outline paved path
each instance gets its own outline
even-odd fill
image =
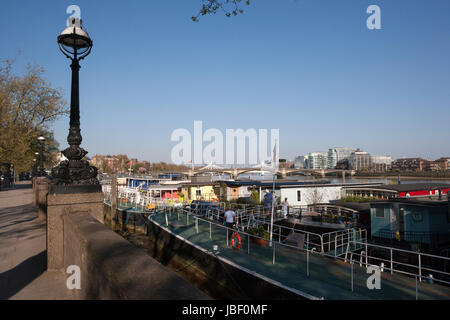
[[[21,182],[13,189],[0,191],[0,300],[9,299],[71,299],[72,295],[65,285],[66,278],[64,274],[55,272],[46,272],[46,223],[38,219],[38,210],[33,204],[34,197],[30,182]]]

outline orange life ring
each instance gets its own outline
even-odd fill
[[[241,247],[241,239],[240,235],[236,232],[232,234],[231,243],[233,248],[237,250],[239,250]],[[237,244],[235,247],[235,236],[237,239]]]

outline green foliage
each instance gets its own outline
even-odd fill
[[[255,205],[260,205],[261,203],[259,193],[257,190],[253,190],[250,197],[252,201]]]
[[[243,3],[248,6],[250,5],[250,0],[243,1],[241,0],[202,0],[202,5],[197,16],[192,16],[191,19],[195,22],[199,22],[200,16],[204,16],[210,14],[215,14],[219,11],[222,11],[226,17],[236,16],[243,13],[245,11],[239,5]]]
[[[269,233],[264,229],[263,225],[259,225],[258,227],[249,227],[247,231],[250,235],[254,235],[265,239],[266,240],[270,239],[269,238]]]
[[[34,153],[41,151],[36,139],[41,135],[46,137],[45,148],[46,158],[50,163],[53,159],[53,154],[58,146],[48,126],[61,116],[68,113],[61,89],[54,89],[43,77],[44,69],[38,66],[27,65],[25,74],[21,76],[15,75],[13,71],[15,60],[0,60],[0,162],[11,164],[17,174],[30,171],[33,165]]]

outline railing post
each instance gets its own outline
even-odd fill
[[[309,233],[307,233],[307,251],[309,248]]]
[[[274,241],[273,246],[273,259],[272,263],[275,264],[275,248],[276,244]]]
[[[195,218],[196,231],[197,235],[199,233],[198,226],[198,218]]]
[[[248,234],[248,254],[250,254],[250,234]]]
[[[417,274],[415,277],[415,286],[416,284],[415,288],[416,290],[415,289],[416,293],[416,300],[418,300],[418,287]]]
[[[281,225],[279,228],[279,243],[281,243]]]
[[[368,246],[366,241],[365,245],[365,249],[366,249],[365,253],[366,263],[366,269],[368,266]]]
[[[228,227],[225,228],[227,237],[226,236],[227,243],[226,244],[228,248],[229,245],[229,238],[228,240],[229,237],[228,232],[229,234],[228,229]]]
[[[209,223],[209,227],[210,231],[209,229],[210,233],[210,239],[212,239],[212,226],[210,221]]]
[[[421,256],[419,252],[418,254],[419,270],[419,279],[420,283],[422,281],[421,276],[422,273],[421,270],[422,272],[421,267]]]
[[[393,273],[393,251],[391,247],[390,251],[391,265],[391,276]]]
[[[353,276],[354,278],[353,265],[353,258],[350,262],[351,268],[351,291],[354,292],[354,281]]]
[[[309,278],[309,251],[307,248],[307,275]]]
[[[335,253],[335,258],[337,255],[337,233],[335,236],[335,251],[334,249]]]

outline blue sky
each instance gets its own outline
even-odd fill
[[[46,69],[46,77],[54,87],[62,87],[70,101],[70,62],[57,50],[56,37],[65,28],[66,8],[72,4],[79,4],[84,25],[95,43],[91,56],[81,62],[80,79],[81,122],[84,148],[89,151],[89,155],[126,153],[130,156],[151,161],[170,161],[170,152],[175,143],[170,141],[171,132],[179,127],[193,131],[193,120],[202,120],[204,129],[251,128],[280,129],[280,156],[286,158],[339,146],[358,147],[373,154],[399,156],[418,156],[431,159],[450,155],[450,0],[399,0],[391,1],[363,0],[253,0],[251,6],[244,6],[245,14],[228,19],[221,14],[203,17],[197,24],[189,20],[200,8],[199,0],[143,1],[68,1],[2,0],[0,15],[0,58],[10,58],[22,51],[18,63],[19,71],[28,62],[36,62]],[[376,3],[381,9],[382,30],[366,29],[366,7]],[[68,121],[67,117],[54,123],[55,136],[63,150],[67,145]]]

